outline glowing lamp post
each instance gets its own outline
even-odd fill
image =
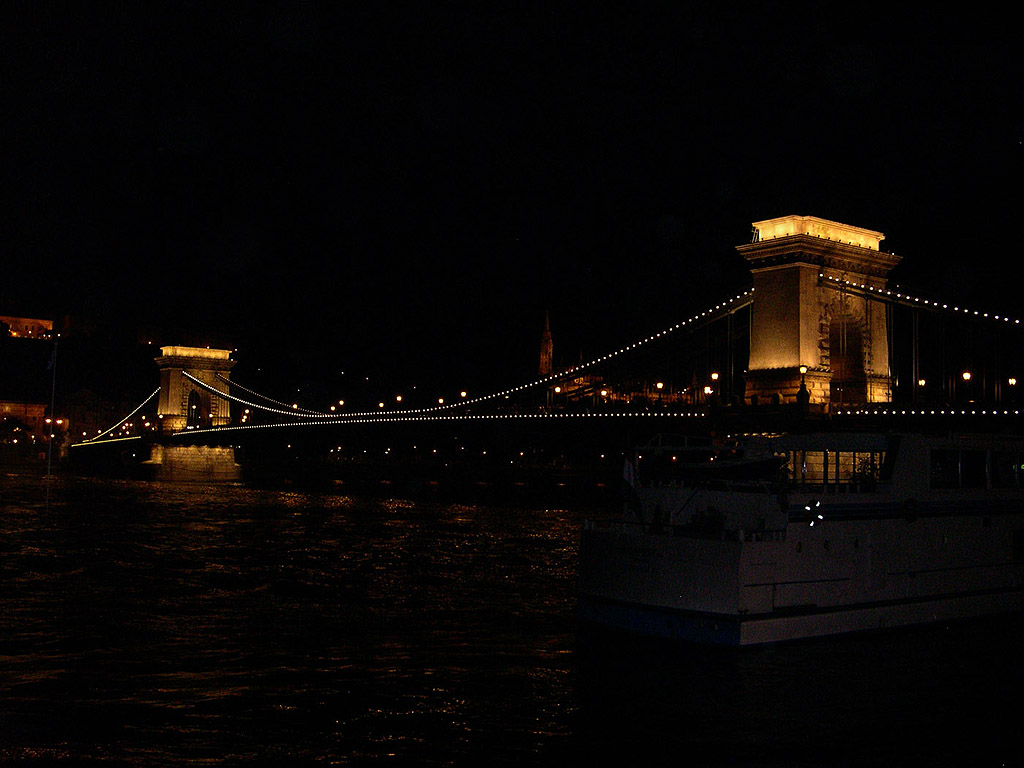
[[[797,393],[797,401],[798,405],[801,409],[806,408],[810,401],[810,394],[806,386],[806,374],[809,368],[805,365],[800,365],[798,369],[801,376],[801,380],[800,387]]]
[[[960,378],[963,383],[964,398],[969,402],[972,400],[969,385],[973,377],[970,370],[965,369],[961,373]]]

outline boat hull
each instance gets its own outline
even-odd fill
[[[1024,540],[1024,517],[1019,512],[994,515],[945,515],[836,520],[815,527],[795,522],[771,536],[739,533],[735,540],[677,536],[669,530],[654,532],[630,525],[589,526],[583,531],[580,548],[579,615],[584,621],[631,632],[732,646],[755,645],[1024,611],[1024,563],[1020,545]]]
[[[728,646],[750,646],[969,619],[1024,611],[1024,590],[1010,590],[984,594],[951,596],[926,600],[869,606],[850,606],[826,610],[809,610],[803,613],[751,616],[709,614],[618,602],[586,595],[580,596],[578,617],[585,623],[631,633],[708,644]]]

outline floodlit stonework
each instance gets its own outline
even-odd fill
[[[175,346],[164,346],[156,362],[160,370],[160,391],[157,411],[163,433],[176,432],[189,427],[215,427],[228,425],[231,419],[229,402],[213,395],[185,377],[184,371],[215,389],[227,393],[228,385],[221,381],[218,374],[228,379],[235,362],[230,359],[230,350]]]
[[[862,289],[845,288],[845,281],[884,289],[887,275],[900,259],[880,249],[883,233],[808,216],[788,216],[753,223],[754,240],[737,248],[750,265],[754,281],[749,363],[746,378],[746,398],[760,402],[796,402],[802,385],[807,391],[809,404],[820,405],[883,402],[891,400],[886,316],[884,306],[865,297]]]

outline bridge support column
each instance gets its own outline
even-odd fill
[[[158,406],[161,433],[167,434],[190,428],[206,428],[228,425],[231,419],[229,402],[213,395],[187,378],[183,373],[187,373],[211,387],[227,394],[228,386],[218,376],[229,378],[229,373],[235,362],[230,359],[230,350],[175,346],[161,347],[161,355],[155,359],[160,371],[160,390]]]
[[[761,402],[798,402],[803,387],[809,404],[823,406],[883,402],[891,399],[886,307],[867,298],[862,289],[843,290],[844,282],[884,289],[887,275],[900,259],[879,249],[882,233],[807,216],[788,216],[754,223],[754,241],[737,248],[751,266],[754,282],[754,297],[751,313],[750,353],[746,383],[746,397]]]
[[[155,479],[172,482],[229,482],[241,480],[241,466],[237,463],[233,447],[186,445],[171,446],[155,443],[151,448],[150,460],[145,464],[155,465]]]

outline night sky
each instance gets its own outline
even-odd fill
[[[749,275],[734,246],[749,240],[751,221],[789,214],[814,215],[885,232],[884,247],[905,257],[892,278],[927,295],[1006,314],[1022,312],[1015,280],[1000,275],[1018,261],[1022,138],[1021,58],[1012,24],[922,11],[862,10],[822,17],[819,5],[757,4],[758,11],[683,3],[422,5],[372,3],[221,4],[128,5],[115,14],[57,4],[5,4],[0,12],[0,313],[110,318],[151,333],[157,343],[208,343],[238,347],[239,370],[290,381],[366,373],[398,386],[490,388],[532,379],[545,312],[549,310],[558,358],[591,357],[705,308],[743,288]]]

